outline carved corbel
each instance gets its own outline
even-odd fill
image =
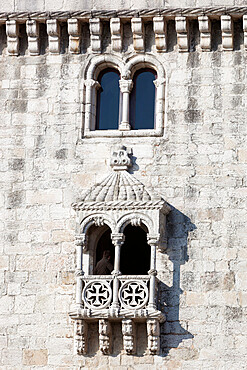
[[[158,320],[156,319],[147,319],[147,325],[148,345],[148,353],[152,355],[159,354],[160,346],[160,325]]]
[[[89,21],[90,30],[91,44],[92,52],[96,53],[100,53],[101,51],[101,43],[102,25],[100,19],[101,18],[90,18]]]
[[[177,40],[180,53],[181,52],[187,52],[188,50],[188,42],[187,25],[187,21],[186,17],[182,16],[178,17],[175,17],[176,30],[177,34]]]
[[[108,320],[104,319],[100,319],[99,322],[99,345],[100,351],[104,354],[110,354],[111,352],[112,340],[111,325]]]
[[[75,354],[81,355],[82,354],[86,354],[87,352],[88,339],[87,338],[88,328],[88,324],[84,321],[86,320],[76,319],[74,325],[74,344]]]
[[[165,23],[164,17],[154,17],[153,20],[153,24],[155,36],[155,41],[157,52],[165,52],[167,49],[167,44],[166,40],[167,28],[166,21]]]
[[[121,52],[122,48],[122,25],[120,19],[121,18],[111,18],[110,23],[111,34],[112,46],[112,50],[116,51],[117,52]]]
[[[68,24],[69,44],[69,52],[73,54],[78,54],[80,53],[81,33],[81,25],[78,19],[72,18],[70,19],[68,19]]]
[[[131,20],[131,24],[133,36],[133,40],[134,50],[137,52],[144,52],[144,36],[143,23],[142,18],[132,18]]]
[[[233,49],[233,31],[232,20],[231,16],[227,15],[222,15],[221,18],[221,22],[222,40],[222,44],[223,50],[228,51],[234,50]]]
[[[10,20],[6,22],[6,26],[7,42],[7,48],[8,54],[14,56],[18,56],[19,50],[19,27],[18,23],[14,20]]]
[[[47,30],[49,45],[49,52],[52,54],[59,54],[60,50],[60,29],[58,21],[55,19],[48,19],[47,22]]]
[[[29,54],[34,56],[39,55],[39,25],[37,21],[33,20],[27,20],[26,25],[26,30],[28,38],[28,46]]]
[[[129,355],[134,354],[135,354],[136,350],[136,332],[135,323],[130,319],[123,319],[122,322],[122,327],[123,341],[123,345],[125,353]]]
[[[198,17],[200,36],[200,46],[202,51],[210,51],[211,49],[211,24],[210,20],[208,16],[202,16]]]

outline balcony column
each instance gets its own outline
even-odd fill
[[[150,276],[150,286],[149,299],[148,308],[156,310],[157,309],[156,304],[155,297],[156,277],[157,273],[156,266],[156,250],[158,242],[158,239],[155,237],[148,236],[148,238],[147,242],[150,246],[151,247],[150,264],[150,269],[148,272],[148,273]]]
[[[84,234],[79,234],[81,235],[76,235],[75,239],[76,251],[76,269],[75,273],[76,279],[76,304],[82,305],[82,281],[81,276],[85,275],[84,274],[83,267],[83,249],[85,246],[87,241],[86,239],[86,235]]]
[[[130,93],[133,87],[133,83],[132,80],[128,80],[122,79],[119,82],[120,90],[122,94],[122,120],[119,126],[119,130],[124,131],[129,131],[131,128],[129,121],[129,109]]]
[[[122,234],[112,234],[111,236],[112,242],[115,247],[115,249],[114,270],[112,272],[113,277],[114,275],[113,284],[113,295],[112,308],[114,309],[118,309],[119,307],[118,299],[119,283],[118,276],[121,275],[120,266],[120,259],[121,247],[124,242],[124,235]]]

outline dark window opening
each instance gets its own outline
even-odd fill
[[[150,247],[147,243],[147,235],[145,231],[140,227],[139,227],[129,225],[124,229],[125,241],[121,248],[120,270],[123,275],[147,275],[148,271],[150,268]]]
[[[111,230],[109,229],[107,229],[102,235],[99,240],[97,244],[96,253],[96,260],[94,266],[95,267],[98,262],[102,259],[104,251],[109,250],[111,255],[110,262],[113,266],[114,265],[114,261],[115,251],[113,243],[112,245],[111,236]]]
[[[134,86],[130,96],[130,121],[132,129],[154,129],[155,98],[155,87],[153,82],[156,78],[156,73],[151,69],[141,69],[136,72],[134,76],[133,81]]]
[[[119,115],[119,95],[120,97],[119,81],[120,77],[118,72],[113,69],[105,69],[99,76],[98,80],[101,86],[97,92],[96,123],[96,129],[101,130],[118,129]]]

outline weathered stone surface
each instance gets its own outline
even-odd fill
[[[59,369],[84,367],[90,369],[125,368],[144,369],[244,369],[246,365],[247,326],[246,321],[247,296],[246,235],[247,156],[246,137],[246,57],[241,19],[233,19],[233,50],[222,52],[220,20],[212,19],[211,30],[212,50],[201,53],[198,24],[185,30],[190,52],[178,53],[174,20],[168,19],[166,36],[167,52],[157,53],[154,33],[148,24],[143,32],[145,50],[159,60],[165,70],[166,78],[164,137],[114,137],[82,138],[84,75],[90,47],[88,23],[82,24],[83,28],[80,55],[68,54],[69,40],[65,25],[61,25],[61,55],[48,55],[47,37],[44,23],[40,35],[42,43],[41,55],[34,57],[28,55],[27,37],[20,31],[20,56],[8,56],[4,28],[0,25],[0,183],[1,187],[0,196],[0,253],[0,366],[4,368],[21,369],[36,367]],[[168,319],[161,327],[161,341],[162,355],[147,356],[147,339],[145,329],[141,324],[136,327],[137,356],[122,354],[121,324],[113,324],[113,356],[99,354],[95,323],[88,326],[89,356],[73,355],[73,327],[66,312],[73,301],[75,261],[73,239],[75,228],[75,214],[71,208],[71,203],[80,200],[85,191],[104,179],[109,167],[107,162],[114,146],[123,144],[133,148],[135,177],[147,186],[153,187],[173,207],[167,221],[168,233],[166,253],[157,252],[157,268],[160,272],[161,308]],[[159,1],[154,4],[146,1],[105,1],[101,2],[82,0],[47,1],[1,0],[0,12],[115,9],[209,6],[247,6],[246,0]],[[126,19],[122,31],[118,28],[117,32],[121,40],[116,52],[128,59],[134,53],[130,20]],[[111,41],[108,35],[102,44],[110,55]],[[104,36],[110,33],[110,26],[104,25]]]
[[[37,366],[43,366],[47,365],[48,361],[48,352],[46,349],[34,350],[28,349],[24,349],[23,352],[23,365],[25,365],[32,366],[30,365]]]

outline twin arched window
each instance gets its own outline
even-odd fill
[[[98,77],[99,88],[97,92],[96,115],[96,130],[116,130],[120,128],[123,130],[154,129],[155,125],[155,89],[154,82],[156,79],[156,72],[151,68],[139,69],[134,75],[132,81],[128,80],[120,80],[120,75],[118,71],[112,68],[107,68],[100,73]]]

